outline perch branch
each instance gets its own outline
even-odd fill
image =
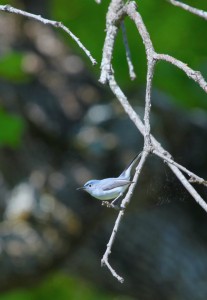
[[[125,209],[126,207],[129,203],[133,194],[133,193],[135,186],[145,162],[150,152],[144,151],[141,154],[141,158],[139,163],[136,169],[135,176],[134,174],[133,181],[135,183],[131,184],[131,185],[126,195],[122,201],[121,208],[122,209],[119,213],[117,218],[108,243],[107,246],[106,250],[102,258],[101,262],[102,266],[107,266],[110,271],[115,278],[117,278],[118,281],[122,283],[124,282],[124,278],[123,278],[119,275],[117,273],[112,267],[109,262],[109,255],[111,254],[111,250],[117,233],[118,231],[119,226],[124,215]]]
[[[142,154],[141,158],[136,168],[136,170],[132,181],[135,183],[131,184],[126,195],[122,201],[121,206],[122,209],[125,209],[128,204],[129,204],[135,188],[136,184],[137,183],[141,172],[148,157],[149,153],[149,151],[143,151]]]
[[[17,9],[9,5],[0,5],[0,11],[3,11],[19,15],[21,15],[28,18],[33,19],[42,23],[46,25],[50,25],[57,28],[60,28],[68,34],[78,45],[85,53],[88,56],[94,66],[96,64],[96,60],[92,57],[91,53],[86,48],[74,34],[65,26],[60,22],[47,19],[42,17],[42,16],[30,13],[27,12],[19,9]]]

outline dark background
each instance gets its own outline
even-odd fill
[[[150,300],[187,299],[198,300],[207,298],[207,230],[207,216],[184,189],[167,167],[159,159],[152,156],[148,160],[118,233],[110,259],[117,272],[126,279],[121,286],[106,269],[99,266],[118,212],[101,207],[101,202],[75,189],[90,179],[117,176],[143,147],[143,138],[130,121],[108,88],[99,85],[100,64],[105,32],[105,17],[109,1],[98,5],[93,1],[62,0],[44,1],[1,1],[1,2],[62,22],[76,34],[97,60],[99,65],[93,67],[85,55],[65,33],[37,22],[3,12],[0,13],[0,213],[0,299],[10,300],[35,299],[126,299]],[[167,63],[161,62],[157,65],[153,84],[151,125],[153,133],[176,160],[200,176],[207,179],[207,98],[205,93],[181,71]],[[206,40],[207,22],[164,1],[137,1],[138,8],[149,31],[156,51],[172,55],[207,77]],[[129,79],[121,32],[116,43],[113,58],[113,64],[117,81],[128,96],[130,102],[139,114],[143,116],[145,90],[146,62],[143,44],[133,24],[126,19],[127,32],[137,77],[132,83]],[[207,10],[207,4],[202,1],[187,1],[192,5]],[[207,192],[205,188],[195,184],[196,188],[206,200]]]

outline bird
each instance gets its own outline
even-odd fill
[[[134,165],[140,157],[141,153],[138,153],[134,158],[128,166],[118,177],[112,178],[108,178],[100,180],[93,179],[88,181],[84,184],[85,185],[76,189],[78,190],[82,190],[88,193],[95,198],[104,201],[114,200],[111,203],[112,205],[122,196],[129,186],[134,182],[130,180],[131,175],[131,171]]]

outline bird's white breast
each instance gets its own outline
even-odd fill
[[[111,200],[116,198],[117,197],[127,189],[128,185],[124,185],[126,186],[117,187],[110,190],[104,191],[97,188],[90,192],[91,195],[96,198],[100,200]]]

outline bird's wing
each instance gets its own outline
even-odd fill
[[[129,179],[130,177],[131,170],[133,166],[136,162],[141,156],[142,152],[138,154],[137,154],[131,162],[120,175],[119,178],[122,178]]]
[[[122,179],[112,178],[115,180],[108,180],[102,183],[102,187],[103,191],[111,190],[115,188],[131,184],[133,182],[131,181]]]

